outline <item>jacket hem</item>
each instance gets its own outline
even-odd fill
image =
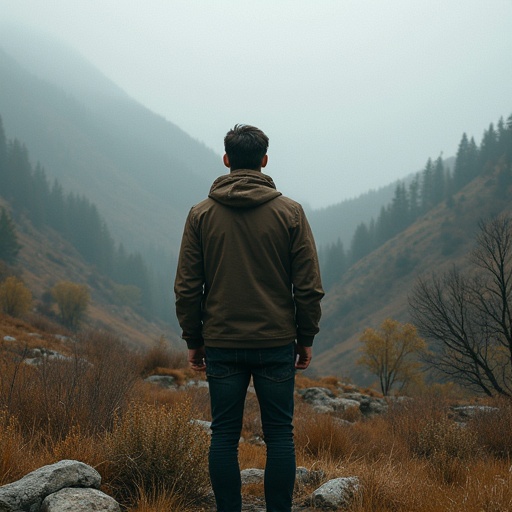
[[[204,342],[206,347],[231,348],[249,349],[253,348],[257,349],[262,348],[268,348],[282,346],[294,343],[294,338],[278,339],[269,338],[271,339],[257,339],[233,340],[205,339]]]

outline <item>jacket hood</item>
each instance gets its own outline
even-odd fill
[[[259,171],[249,170],[235,170],[229,174],[221,176],[214,181],[210,190],[209,197],[222,204],[227,206],[239,208],[250,208],[267,202],[281,195],[281,192],[277,191],[274,183],[271,177]]]

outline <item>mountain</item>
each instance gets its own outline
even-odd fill
[[[372,219],[376,220],[381,212],[382,207],[387,205],[392,201],[396,188],[400,184],[409,185],[414,180],[416,173],[413,172],[402,179],[377,189],[373,189],[355,198],[348,199],[335,204],[308,212],[308,218],[315,236],[316,244],[320,247],[335,243],[339,239],[345,248],[348,249],[357,227],[362,222],[369,223]],[[444,169],[452,169],[454,164],[454,157],[450,157],[443,160]]]
[[[214,177],[223,172],[219,156],[175,125],[140,105],[78,54],[51,38],[16,27],[3,26],[0,32],[0,111],[8,137],[19,139],[29,147],[32,158],[41,163],[49,177],[56,177],[66,190],[86,195],[96,203],[117,238],[130,248],[145,250],[151,246],[175,253],[181,234],[184,218],[189,207],[204,197]]]
[[[354,264],[328,292],[323,302],[323,314],[320,333],[315,341],[315,355],[311,369],[321,375],[329,374],[352,379],[360,384],[372,381],[355,363],[358,357],[359,339],[365,327],[378,328],[384,319],[390,317],[403,322],[411,321],[408,310],[408,298],[419,276],[445,272],[454,266],[462,270],[468,264],[467,257],[473,246],[479,220],[505,212],[512,214],[512,186],[509,181],[504,189],[500,175],[503,163],[475,178],[450,199],[433,208],[407,228]],[[511,174],[509,161],[507,173]]]

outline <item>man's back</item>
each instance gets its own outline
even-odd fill
[[[258,347],[279,345],[295,339],[297,335],[297,324],[301,325],[301,335],[313,336],[317,333],[316,321],[320,311],[314,311],[300,296],[301,290],[321,289],[315,251],[310,230],[301,207],[298,203],[281,195],[270,178],[258,171],[241,170],[219,178],[213,185],[208,198],[191,209],[185,230],[190,243],[188,254],[189,262],[195,246],[196,256],[202,260],[204,286],[202,335],[207,345],[214,346]],[[178,315],[180,315],[180,289],[191,284],[178,274],[177,284],[178,304]],[[296,309],[298,314],[308,312],[297,319],[294,298],[298,293],[296,298],[304,307]],[[182,302],[186,315],[187,302],[185,298]]]

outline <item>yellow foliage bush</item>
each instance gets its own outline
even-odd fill
[[[52,289],[51,293],[58,306],[62,322],[67,326],[71,328],[77,328],[87,309],[90,299],[89,291],[86,285],[82,285],[66,281],[63,281],[56,284]]]
[[[21,316],[27,313],[31,306],[32,302],[32,295],[29,289],[21,280],[14,276],[10,276],[0,283],[0,309],[5,313],[12,316],[17,317]]]

